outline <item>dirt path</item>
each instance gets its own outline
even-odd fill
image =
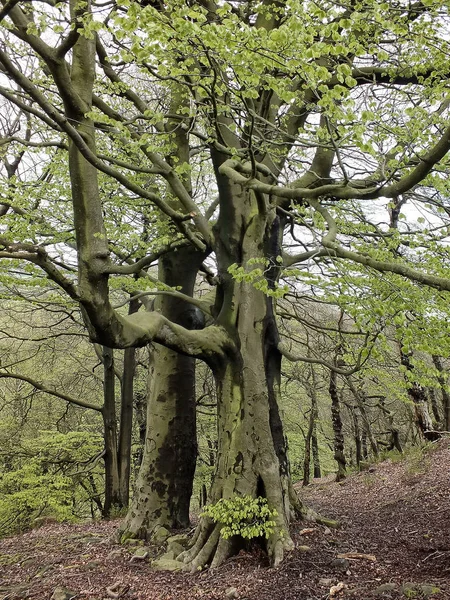
[[[450,599],[450,447],[447,439],[426,453],[419,453],[403,462],[385,462],[375,466],[375,471],[356,474],[340,484],[330,482],[318,483],[301,492],[306,501],[323,514],[341,520],[342,529],[332,530],[316,525],[294,524],[293,531],[297,547],[278,569],[269,569],[262,555],[242,553],[219,569],[193,575],[153,571],[147,560],[129,560],[136,549],[115,546],[109,540],[117,524],[113,522],[82,525],[49,525],[22,535],[0,541],[0,600],[49,600],[56,587],[62,586],[72,590],[74,600],[104,600],[115,597],[127,600],[232,600],[324,600],[329,598],[363,600],[378,598],[389,600],[411,598]]]

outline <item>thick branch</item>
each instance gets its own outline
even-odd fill
[[[450,125],[444,132],[439,141],[417,160],[415,168],[391,185],[378,184],[376,180],[369,177],[363,180],[352,180],[348,182],[328,183],[314,187],[297,187],[303,183],[301,179],[290,187],[285,187],[264,183],[253,177],[251,165],[242,163],[233,159],[226,160],[220,167],[220,172],[236,183],[254,190],[281,198],[295,200],[308,199],[317,199],[322,196],[332,197],[336,199],[372,199],[382,197],[391,198],[396,197],[410,190],[420,183],[432,170],[435,165],[450,151]]]
[[[212,316],[211,311],[211,302],[206,302],[202,299],[198,299],[178,291],[169,289],[167,290],[161,290],[138,293],[123,302],[119,304],[114,306],[115,310],[129,303],[130,301],[143,298],[147,296],[157,296],[159,295],[168,296],[182,300],[198,308],[203,312],[209,316]]]
[[[450,291],[450,278],[436,276],[410,267],[402,263],[391,261],[385,261],[377,260],[369,256],[360,254],[343,248],[336,243],[327,241],[324,245],[329,249],[329,255],[348,260],[367,266],[375,270],[383,272],[391,272],[402,276],[412,281],[443,291]]]

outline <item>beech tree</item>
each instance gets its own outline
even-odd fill
[[[335,268],[342,260],[405,277],[438,290],[450,290],[449,270],[439,259],[447,252],[425,227],[419,232],[432,250],[425,255],[396,256],[391,233],[368,216],[378,203],[416,194],[419,184],[441,206],[447,193],[446,156],[450,147],[447,92],[447,6],[443,3],[307,2],[276,0],[139,3],[129,0],[100,4],[83,0],[32,2],[7,0],[2,7],[3,39],[0,50],[1,95],[39,125],[33,135],[10,137],[23,147],[59,148],[53,157],[69,168],[77,265],[76,277],[59,259],[54,247],[32,241],[25,230],[10,228],[0,239],[0,258],[28,261],[41,269],[81,307],[91,340],[111,348],[130,348],[156,343],[190,358],[205,361],[213,371],[218,391],[218,459],[208,502],[247,496],[266,498],[276,522],[265,543],[272,563],[277,565],[290,547],[289,520],[303,509],[292,488],[279,408],[281,357],[300,360],[279,337],[276,316],[277,299],[290,289],[280,280],[299,272],[315,276],[319,260]],[[214,299],[190,298],[189,294],[164,286],[153,292],[190,303],[206,315],[207,327],[192,330],[164,312],[143,310],[128,314],[115,307],[109,291],[113,283],[135,275],[166,252],[194,252],[215,262],[202,265],[215,289]],[[132,264],[111,259],[114,231],[105,220],[104,207],[110,194],[150,208],[159,243],[142,248],[142,257]],[[221,524],[202,517],[191,548],[180,557],[191,570],[209,564],[216,567],[234,551],[236,539],[221,537]],[[143,506],[135,501],[124,532],[143,536],[142,520],[137,531],[131,523]],[[349,374],[347,366],[334,365],[334,373]],[[151,480],[137,487],[137,500]]]

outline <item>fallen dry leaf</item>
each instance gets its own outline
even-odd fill
[[[305,528],[300,531],[300,535],[307,535],[315,532],[315,529],[313,528]]]
[[[347,586],[342,582],[340,582],[336,585],[331,587],[330,590],[329,594],[330,598],[333,598],[334,597]]]

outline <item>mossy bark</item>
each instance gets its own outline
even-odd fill
[[[270,508],[276,510],[275,527],[265,544],[271,563],[277,565],[282,559],[284,551],[293,547],[289,532],[289,522],[295,508],[300,509],[301,505],[293,492],[290,480],[285,440],[279,410],[279,382],[281,357],[278,351],[278,335],[275,320],[273,299],[261,290],[251,275],[235,280],[229,273],[228,267],[237,264],[251,271],[250,259],[260,259],[264,265],[269,257],[269,265],[264,274],[270,289],[274,289],[276,276],[275,270],[280,224],[277,216],[257,210],[262,199],[227,184],[226,188],[221,190],[223,208],[217,230],[218,259],[220,280],[216,304],[218,323],[225,328],[234,344],[210,364],[217,382],[218,412],[218,445],[216,469],[208,501],[213,504],[222,498],[229,499],[237,496],[265,497]],[[238,549],[244,540],[236,538],[226,540],[220,536],[220,525],[203,516],[198,525],[192,546],[178,558],[186,564],[186,569],[194,571],[208,564],[215,568]]]
[[[189,507],[197,453],[195,403],[195,360],[158,345],[154,347],[152,364],[149,370],[147,412],[147,425],[143,456],[130,509],[120,529],[120,536],[148,538],[159,525],[168,528],[183,528],[189,526]],[[160,277],[167,285],[179,285],[183,293],[191,295],[201,258],[194,251],[184,250],[183,253],[171,253],[160,260]],[[171,297],[163,297],[154,307],[171,320],[188,328],[199,326],[198,316],[187,302]]]
[[[218,424],[219,440],[216,469],[209,502],[214,503],[223,498],[229,499],[236,495],[262,496],[267,498],[269,506],[277,510],[276,527],[267,541],[267,551],[274,565],[282,559],[283,551],[292,547],[288,526],[291,514],[288,473],[284,470],[277,454],[271,422],[269,397],[263,357],[261,320],[247,322],[246,333],[242,332],[241,347],[245,347],[245,353],[237,352],[215,368],[218,390]],[[235,540],[226,540],[220,537],[220,526],[205,518],[200,523],[195,544],[182,557],[189,569],[194,570],[208,563],[217,567],[233,552]],[[245,315],[241,314],[240,320],[247,321]],[[253,293],[249,288],[249,300]]]
[[[439,373],[438,381],[441,389],[442,399],[442,404],[444,416],[444,423],[443,423],[445,431],[450,431],[450,395],[447,389],[446,373],[443,365],[441,357],[434,355],[432,357],[434,365]]]
[[[407,393],[413,404],[414,410],[414,419],[417,430],[422,437],[427,440],[433,440],[438,439],[439,434],[434,431],[433,423],[428,410],[428,399],[426,391],[421,384],[416,381],[405,378],[407,385]],[[415,370],[411,359],[411,354],[404,353],[399,342],[401,363],[410,374]]]

